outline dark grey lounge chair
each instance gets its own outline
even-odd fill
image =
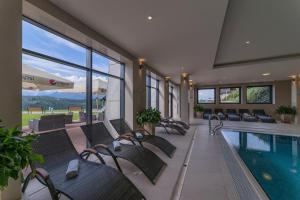
[[[204,109],[203,115],[203,119],[207,119],[208,120],[209,119],[209,115],[213,114],[212,113],[212,109]]]
[[[135,137],[135,138],[140,144],[142,147],[144,142],[149,143],[157,147],[165,153],[168,157],[172,157],[176,149],[176,147],[168,141],[165,139],[161,137],[153,135],[149,133],[145,130],[144,129],[134,130],[130,129],[130,128],[125,121],[126,120],[120,119],[116,119],[114,120],[110,120],[110,122],[119,135],[125,135],[130,134],[130,135]],[[138,139],[136,136],[136,132],[139,132],[143,134],[143,138],[142,139]]]
[[[32,178],[37,178],[37,180],[48,188],[53,200],[58,200],[61,194],[66,195],[69,199],[80,200],[130,200],[134,199],[137,200],[146,199],[141,193],[131,182],[131,181],[122,174],[113,168],[106,166],[104,160],[100,157],[95,150],[89,149],[85,150],[82,154],[90,153],[94,154],[99,160],[102,163],[91,162],[81,158],[75,149],[65,130],[59,130],[46,133],[40,134],[36,142],[33,143],[33,148],[35,152],[43,155],[45,160],[45,164],[32,163],[32,168],[34,172],[30,173],[25,180],[23,187],[23,193]],[[77,177],[68,180],[65,175],[69,162],[74,159],[79,159],[79,171]]]
[[[177,124],[173,123],[168,120],[164,119],[161,119],[159,123],[155,126],[158,127],[163,127],[165,129],[166,133],[170,134],[170,131],[167,129],[171,129],[173,132],[174,130],[178,133],[182,135],[185,135],[186,134],[186,130],[181,126]]]
[[[240,117],[237,113],[235,109],[227,109],[226,111],[228,119],[228,120],[233,121],[240,121]]]
[[[173,119],[169,117],[170,118],[164,118],[164,120],[168,120],[169,123],[171,123],[179,125],[185,129],[187,129],[187,131],[190,127],[188,124],[182,121]]]
[[[276,123],[276,120],[270,116],[266,114],[264,110],[260,109],[253,109],[253,113],[261,122],[268,123]]]
[[[132,163],[138,167],[153,184],[155,184],[160,173],[165,167],[166,163],[163,161],[155,154],[151,151],[147,149],[137,145],[123,144],[121,144],[121,150],[117,151],[114,150],[112,143],[115,139],[111,135],[102,122],[90,125],[86,125],[80,126],[86,136],[88,140],[89,145],[99,153],[105,155],[111,156],[114,160],[117,167],[122,173],[122,170],[116,158],[122,158]],[[134,141],[130,137],[126,136],[120,136],[117,140],[125,139],[130,141],[134,144]]]
[[[217,108],[213,111],[215,111],[215,114],[217,114],[221,120],[226,120],[226,117],[223,111],[223,109],[219,109]]]
[[[256,117],[252,115],[250,111],[248,110],[250,109],[239,109],[239,113],[242,119],[247,122],[256,122],[258,121]]]

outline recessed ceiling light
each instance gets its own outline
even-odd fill
[[[269,76],[271,74],[269,73],[263,73],[262,76]]]
[[[148,16],[147,19],[151,21],[153,18],[152,16]]]
[[[252,42],[249,41],[246,41],[245,44],[248,45]]]

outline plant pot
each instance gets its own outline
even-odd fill
[[[294,115],[288,114],[281,114],[280,116],[281,122],[285,123],[289,123],[289,124],[293,122],[294,120]]]
[[[202,116],[203,112],[196,112],[196,118],[202,118]]]
[[[150,134],[155,135],[155,125],[152,123],[145,123],[143,127],[144,127],[144,129],[150,133]]]
[[[9,179],[9,181],[8,185],[4,190],[0,190],[0,200],[20,200],[21,198],[21,183],[20,178],[16,180],[12,179]]]

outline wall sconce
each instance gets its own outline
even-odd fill
[[[190,89],[191,88],[193,87],[193,83],[192,80],[189,80]]]
[[[188,75],[188,73],[182,73],[182,76],[185,81]]]
[[[145,63],[145,59],[143,58],[141,58],[137,61],[139,61],[139,69],[141,70],[143,67]]]

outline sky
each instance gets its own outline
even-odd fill
[[[22,32],[22,47],[26,49],[47,55],[73,63],[85,66],[86,58],[86,50],[85,48],[44,30],[25,21],[23,21],[22,24],[23,31]],[[75,84],[82,84],[86,79],[86,72],[82,70],[77,69],[57,63],[45,60],[31,56],[23,54],[22,59],[22,63],[27,65],[63,78],[71,81]],[[103,72],[108,72],[108,68],[110,60],[105,57],[95,53],[93,53],[93,66],[94,68]],[[23,95],[40,95],[49,94],[60,91],[23,91]],[[101,78],[106,81],[108,81],[106,77],[102,76]],[[94,75],[94,78],[99,78],[99,75]]]

